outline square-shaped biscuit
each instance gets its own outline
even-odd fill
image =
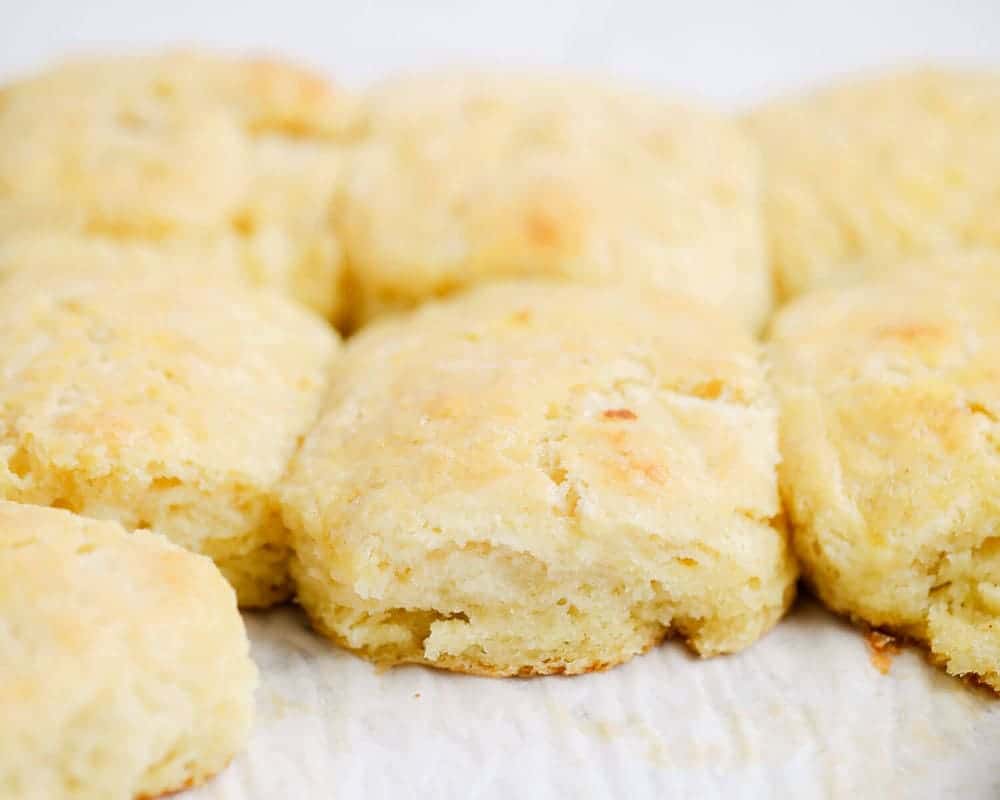
[[[1000,254],[993,253],[992,271],[985,270],[986,256],[956,256],[955,268],[932,278],[941,265],[908,264],[904,270],[858,287],[814,292],[783,309],[773,323],[774,376],[781,405],[782,484],[797,553],[805,575],[828,606],[857,620],[923,641],[952,674],[973,674],[1000,690],[1000,371]]]
[[[734,651],[751,644],[781,617],[793,594],[796,573],[785,539],[778,499],[776,410],[751,336],[689,300],[618,288],[515,283],[482,287],[407,317],[374,325],[349,342],[334,372],[328,405],[293,462],[282,495],[284,518],[292,535],[297,596],[321,632],[381,663],[418,662],[461,671],[499,675],[585,672],[623,662],[673,632],[704,656]]]
[[[750,114],[747,127],[761,147],[765,166],[765,206],[778,293],[783,300],[838,279],[837,273],[849,266],[860,277],[905,257],[916,262],[934,250],[974,246],[1000,248],[1000,73],[952,69],[919,69],[841,82],[801,97],[777,100]]]
[[[274,287],[328,316],[335,316],[339,303],[342,256],[329,220],[329,205],[340,164],[339,141],[350,126],[350,101],[316,75],[295,66],[270,61],[218,57],[198,53],[170,52],[136,56],[75,60],[0,89],[0,233],[47,230],[147,244],[182,242],[210,249],[229,248],[249,282]]]
[[[759,162],[756,151],[734,124],[709,112],[578,77],[448,72],[392,80],[373,88],[361,102],[359,134],[352,143],[335,200],[335,222],[347,259],[349,313],[355,324],[485,281],[525,277],[564,279],[588,283],[631,283],[686,293],[753,327],[762,324],[771,306],[771,280],[764,249]]]
[[[206,281],[176,286],[169,271],[138,272],[126,281],[119,272],[35,272],[27,269],[0,281],[0,456],[0,498],[65,508],[87,516],[119,520],[127,528],[153,528],[192,550],[211,556],[236,588],[242,605],[264,606],[288,595],[285,534],[272,493],[300,438],[317,413],[337,340],[325,322],[274,293]]]

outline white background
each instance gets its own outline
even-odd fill
[[[181,42],[286,53],[320,67],[349,85],[357,85],[396,69],[450,63],[565,66],[596,70],[728,103],[746,103],[767,94],[841,72],[895,63],[932,60],[1000,64],[1000,3],[995,0],[842,0],[820,3],[762,0],[758,2],[637,2],[549,0],[508,0],[492,3],[433,0],[426,2],[308,2],[285,0],[271,2],[188,0],[154,3],[131,0],[0,0],[0,75],[39,67],[49,59],[74,52]]]
[[[491,681],[406,668],[384,674],[321,641],[290,610],[247,616],[256,659],[262,670],[257,726],[248,751],[222,776],[188,798],[202,800],[325,800],[329,798],[494,798],[629,797],[964,798],[1000,798],[1000,702],[946,677],[911,650],[898,658],[889,677],[877,674],[858,633],[807,602],[765,639],[739,656],[700,662],[672,643],[609,673],[566,679]],[[179,0],[161,4],[75,0],[0,0],[0,75],[13,76],[70,53],[164,44],[199,44],[284,54],[318,67],[355,87],[394,70],[448,63],[570,67],[598,71],[737,106],[839,73],[907,62],[942,61],[1000,65],[1000,2],[795,2],[573,3],[566,0],[516,0],[488,5],[464,2],[311,3],[286,0],[265,4]]]

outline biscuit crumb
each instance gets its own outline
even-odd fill
[[[900,653],[900,647],[895,638],[887,634],[874,630],[870,630],[865,635],[865,640],[870,652],[870,660],[873,666],[883,675],[889,675],[893,658]]]

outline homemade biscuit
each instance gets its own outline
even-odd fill
[[[238,251],[230,242],[197,243],[187,239],[153,243],[141,240],[124,240],[66,232],[41,231],[19,232],[0,237],[0,281],[19,272],[29,272],[39,277],[42,283],[51,283],[53,273],[80,277],[99,273],[107,279],[118,278],[127,282],[139,277],[147,278],[161,271],[167,280],[181,284],[226,285],[246,286],[245,275]]]
[[[361,103],[361,134],[345,162],[344,178],[338,188],[334,216],[348,264],[348,312],[356,326],[383,312],[406,308],[478,282],[515,277],[559,278],[592,283],[629,282],[683,292],[717,306],[736,320],[755,327],[762,324],[770,308],[770,277],[764,251],[759,162],[756,152],[735,126],[711,114],[581,78],[472,73],[435,74],[391,81],[374,88]]]
[[[854,288],[815,292],[781,311],[773,326],[774,376],[781,404],[782,487],[803,572],[830,608],[869,624],[924,641],[952,674],[973,674],[1000,690],[1000,371],[1000,281],[993,277],[953,274],[934,282],[925,275],[915,282],[899,276]]]
[[[784,300],[821,285],[845,263],[876,270],[882,264],[944,248],[979,246],[1000,247],[1000,73],[922,69],[841,83],[802,97],[776,101],[750,115],[747,127],[762,147],[765,165],[765,205],[779,294]]]
[[[337,346],[336,336],[323,321],[276,294],[235,286],[214,286],[208,281],[177,286],[166,271],[138,271],[125,281],[117,270],[77,272],[18,270],[0,283],[0,498],[66,508],[86,516],[117,519],[127,528],[153,528],[188,548],[212,557],[236,588],[242,606],[265,606],[288,596],[286,535],[277,512],[274,489],[301,437],[318,412],[330,362]]]
[[[959,286],[981,285],[988,288],[991,284],[1000,285],[1000,248],[977,247],[973,248],[942,248],[927,254],[880,262],[846,263],[828,275],[816,288],[829,289],[847,288],[865,282],[901,280],[912,286],[925,284],[931,287],[940,286],[943,281],[953,281]]]
[[[176,52],[72,62],[0,89],[0,232],[50,230],[121,240],[161,243],[180,239],[212,250],[222,245],[234,252],[245,278],[256,284],[273,286],[328,316],[335,315],[339,302],[341,260],[339,247],[329,221],[329,205],[340,164],[339,142],[350,126],[349,102],[315,75],[284,63]]]
[[[220,771],[246,743],[250,727],[256,671],[248,655],[248,643],[233,592],[211,562],[146,531],[127,534],[116,522],[88,520],[65,511],[0,501],[0,773],[0,797],[21,800],[127,800],[134,797],[152,797],[198,784]]]
[[[351,341],[335,369],[328,406],[296,457],[282,493],[284,516],[294,543],[293,569],[299,600],[322,632],[379,663],[419,662],[458,671],[497,675],[585,672],[621,663],[673,632],[703,656],[740,650],[774,625],[792,598],[796,575],[778,510],[776,413],[752,339],[744,331],[684,298],[610,288],[515,283],[482,287],[449,302],[432,304],[408,317],[376,324]]]

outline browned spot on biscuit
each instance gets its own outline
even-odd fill
[[[634,412],[628,409],[612,409],[606,410],[602,413],[602,417],[606,419],[629,420],[634,420],[638,418]]]
[[[468,404],[466,399],[458,395],[441,392],[429,399],[424,405],[424,410],[428,417],[435,419],[456,419],[460,417],[466,412]]]
[[[177,787],[155,796],[149,795],[138,795],[135,800],[163,800],[163,798],[167,798],[175,796],[192,788],[196,785],[196,781],[193,777],[187,779],[185,782]]]
[[[615,451],[617,457],[604,463],[616,480],[631,481],[637,473],[643,475],[646,479],[655,484],[661,485],[665,483],[667,475],[665,467],[655,460],[641,456],[630,445],[630,439],[623,428],[615,428],[604,432],[605,437]]]
[[[525,665],[515,668],[498,666],[484,660],[456,658],[443,663],[436,663],[419,660],[419,663],[452,671],[488,677],[506,677],[529,678],[556,675],[572,676],[603,671],[627,662],[633,658],[631,654],[605,660],[594,660],[569,664],[561,660],[544,661],[533,665]],[[651,634],[639,649],[638,653],[645,653],[665,640],[669,634],[669,630],[661,629]]]
[[[311,103],[319,101],[331,93],[331,87],[324,78],[305,69],[265,58],[258,58],[249,61],[246,66],[248,79],[251,88],[261,96],[269,98],[293,99],[303,103]]]
[[[556,248],[560,243],[562,239],[559,224],[549,215],[539,210],[528,215],[525,219],[526,232],[530,241],[538,246]]]
[[[648,461],[638,460],[630,453],[625,453],[629,458],[629,464],[633,470],[642,474],[653,483],[661,485],[665,482],[666,474],[661,465]]]
[[[510,321],[514,323],[526,324],[532,321],[533,315],[530,309],[520,309],[511,314]]]
[[[691,391],[694,396],[699,398],[709,400],[721,398],[725,388],[723,381],[718,379],[714,379],[695,385]]]
[[[876,630],[870,630],[865,635],[865,639],[870,651],[870,660],[873,666],[883,675],[887,675],[890,671],[893,657],[899,654],[900,648],[894,637]]]
[[[877,330],[878,337],[882,339],[894,339],[905,343],[938,339],[943,338],[946,333],[940,327],[932,325],[919,323],[907,323],[905,324],[883,326]]]
[[[242,90],[252,99],[249,111],[249,132],[256,134],[273,134],[302,139],[324,135],[327,119],[335,101],[335,94],[331,85],[321,76],[303,68],[265,59],[249,61],[244,65]]]

